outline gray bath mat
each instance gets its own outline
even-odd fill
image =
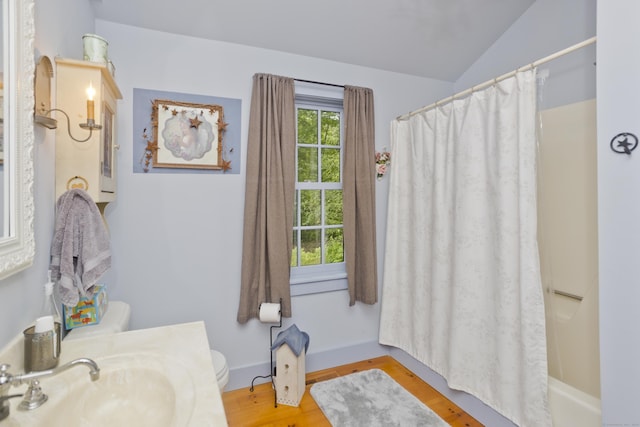
[[[406,427],[411,426],[448,427],[449,425],[419,400],[396,382],[382,370],[372,369],[317,383],[311,387],[310,393],[333,427],[377,427],[399,426]]]

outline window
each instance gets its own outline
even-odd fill
[[[296,182],[294,207],[293,248],[291,256],[291,294],[296,295],[346,289],[346,272],[344,259],[342,193],[342,99],[325,98],[296,94],[297,131],[296,162]]]

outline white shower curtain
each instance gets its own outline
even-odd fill
[[[547,367],[543,301],[536,236],[536,122],[535,69],[515,75],[470,96],[392,123],[390,185],[379,343],[400,348],[445,377],[450,387],[471,393],[520,426],[551,426],[547,402]]]

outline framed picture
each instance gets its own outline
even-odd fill
[[[222,106],[217,105],[197,104],[184,102],[155,99],[152,104],[152,120],[154,140],[157,145],[153,155],[153,167],[207,169],[223,169],[222,150],[222,136],[225,126]]]

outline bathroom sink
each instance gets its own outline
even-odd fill
[[[170,382],[162,375],[153,371],[135,370],[137,371],[112,372],[100,381],[83,386],[78,385],[67,396],[66,401],[58,404],[59,408],[51,407],[54,416],[47,418],[52,425],[69,426],[77,425],[106,426],[133,424],[137,425],[170,426],[176,425],[175,392]]]
[[[91,381],[88,368],[78,367],[41,380],[40,384],[48,399],[41,407],[30,411],[18,411],[19,399],[12,399],[9,418],[1,422],[3,427],[25,427],[54,426],[78,427],[123,426],[188,427],[228,426],[210,355],[210,348],[203,321],[148,329],[130,331],[103,336],[63,341],[60,364],[81,357],[92,358],[100,367],[100,378],[96,381]],[[23,393],[27,386],[11,389],[15,393]],[[16,361],[12,359],[11,364],[16,367]]]
[[[189,371],[177,361],[158,358],[152,354],[130,354],[95,360],[100,366],[100,379],[92,383],[83,371],[79,378],[75,378],[61,399],[53,399],[53,393],[50,401],[40,409],[48,425],[107,427],[117,425],[151,425],[157,427],[187,426],[193,409],[193,400],[189,398],[190,393],[182,394],[179,390],[193,390],[193,385]],[[168,371],[163,370],[167,366],[173,367]]]

